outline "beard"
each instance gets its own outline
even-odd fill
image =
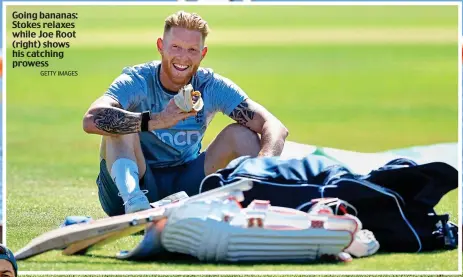
[[[182,71],[177,70],[173,65],[171,61],[168,60],[163,58],[161,63],[162,71],[164,71],[168,78],[169,83],[177,87],[181,87],[185,85],[190,81],[193,76],[197,71],[199,67],[199,65],[192,65],[188,68],[186,70]]]

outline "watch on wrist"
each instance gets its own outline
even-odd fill
[[[144,111],[146,112],[142,112],[141,130],[143,132],[148,131],[148,123],[151,118],[151,112],[149,111]]]

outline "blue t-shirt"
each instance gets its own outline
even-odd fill
[[[200,91],[204,102],[204,108],[196,115],[179,122],[174,126],[168,129],[159,129],[148,132],[140,132],[140,140],[142,149],[147,165],[158,167],[167,167],[180,165],[195,159],[200,153],[202,140],[207,127],[214,116],[218,111],[228,115],[243,101],[247,98],[246,93],[230,80],[213,72],[213,70],[200,67],[191,81],[194,90]],[[121,75],[116,78],[105,93],[120,103],[123,109],[133,112],[141,112],[149,110],[153,113],[160,113],[175,95],[165,90],[159,80],[160,60],[146,63],[124,68]]]

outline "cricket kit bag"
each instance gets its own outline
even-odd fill
[[[201,184],[200,192],[226,185],[241,179],[253,180],[253,188],[245,192],[243,206],[256,199],[268,199],[273,205],[291,208],[302,211],[308,211],[313,205],[313,199],[326,198],[336,198],[348,202],[353,208],[351,212],[360,220],[364,228],[372,232],[381,246],[380,251],[389,252],[417,252],[441,249],[455,249],[458,244],[458,227],[449,221],[449,214],[436,214],[434,208],[445,194],[458,187],[458,171],[450,165],[441,162],[418,164],[408,159],[395,159],[366,175],[356,175],[344,167],[328,161],[326,157],[315,155],[309,155],[303,158],[287,159],[276,157],[265,157],[259,158],[241,157],[233,161],[225,168],[212,175],[206,177]],[[340,208],[336,205],[334,213]]]

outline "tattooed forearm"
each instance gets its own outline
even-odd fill
[[[246,123],[254,119],[255,114],[255,110],[250,109],[248,103],[244,102],[242,102],[234,109],[230,115],[230,117],[239,123],[239,124],[246,125]]]
[[[95,113],[93,120],[97,128],[108,133],[115,134],[126,134],[139,132],[141,127],[141,117],[139,114],[133,113],[128,112],[114,108],[102,108]]]

